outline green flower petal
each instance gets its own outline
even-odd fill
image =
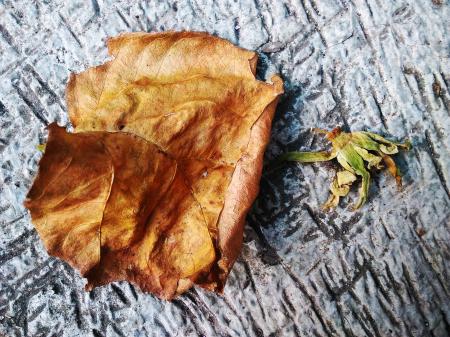
[[[351,142],[355,145],[368,150],[374,151],[378,151],[379,149],[379,144],[366,134],[362,132],[353,132],[355,133],[351,133]]]
[[[357,146],[354,146],[355,151],[366,161],[368,162],[368,168],[374,167],[378,169],[382,169],[381,160],[382,162],[382,157],[374,155],[370,153],[366,150]]]
[[[362,176],[362,185],[359,191],[359,197],[358,201],[353,208],[356,209],[360,208],[365,202],[367,199],[368,192],[370,180],[370,175],[368,171],[364,168],[364,162],[362,158],[356,151],[353,144],[349,144],[342,149],[339,153],[343,155],[345,159],[348,163],[353,169],[356,174]]]
[[[383,153],[388,154],[393,154],[398,153],[398,148],[395,144],[383,145],[385,144],[380,144],[380,149]]]
[[[352,172],[345,170],[343,171],[341,171],[337,172],[337,180],[338,186],[349,185],[355,181],[356,181],[357,178],[356,177]]]
[[[356,151],[353,144],[348,144],[338,152],[338,157],[341,156],[350,167],[350,169],[346,167],[340,162],[343,167],[351,172],[357,172],[355,173],[362,176],[361,172],[366,171],[364,166],[364,162],[362,158]]]
[[[337,157],[337,160],[342,167],[348,171],[354,173],[354,171],[353,169],[346,160],[344,155],[340,153],[338,153],[336,159]]]
[[[350,189],[348,185],[339,186],[336,179],[330,185],[330,190],[334,196],[345,196],[349,193],[349,189]]]
[[[390,141],[381,136],[377,134],[365,131],[360,132],[381,143],[387,144],[390,145],[395,145],[397,146],[405,149],[408,150],[411,148],[411,144],[409,140],[406,140],[405,143],[401,143]]]
[[[328,199],[322,207],[325,210],[333,208],[335,208],[338,206],[340,198],[338,197],[340,196],[336,196],[332,194],[331,194]]]
[[[328,161],[335,158],[336,157],[336,153],[334,151],[330,152],[322,151],[320,152],[290,152],[286,153],[279,157],[277,161],[295,161],[303,163],[320,162],[324,161]]]

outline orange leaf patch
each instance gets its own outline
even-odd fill
[[[281,78],[274,76],[271,84],[255,80],[256,54],[236,47],[224,40],[204,33],[169,32],[152,34],[142,33],[127,34],[108,40],[108,47],[113,60],[79,74],[72,74],[66,92],[69,114],[76,133],[70,134],[55,124],[49,125],[49,140],[36,178],[25,203],[30,210],[33,221],[49,253],[67,261],[88,279],[87,289],[118,280],[127,280],[162,298],[170,299],[196,284],[214,291],[222,291],[229,272],[240,251],[245,216],[257,195],[264,150],[269,140],[271,123],[278,98],[283,91]]]

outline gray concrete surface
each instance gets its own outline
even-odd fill
[[[233,0],[127,1],[0,1],[0,336],[434,336],[447,336],[450,328],[450,231],[450,118],[450,10],[448,0]],[[356,197],[355,189],[336,212],[323,213],[319,207],[327,198],[327,189],[335,168],[332,164],[303,166],[292,164],[264,176],[259,197],[248,219],[242,253],[231,275],[223,297],[196,289],[169,304],[142,292],[125,282],[112,284],[86,294],[83,289],[85,281],[66,264],[47,255],[22,202],[36,172],[40,154],[34,146],[46,139],[45,125],[52,121],[67,125],[64,90],[69,72],[100,64],[106,59],[105,37],[128,31],[159,31],[171,29],[191,29],[213,33],[260,53],[259,76],[264,78],[275,72],[281,73],[286,83],[286,92],[278,108],[267,160],[287,150],[323,149],[327,144],[310,131],[311,127],[331,128],[339,124],[350,130],[372,130],[396,139],[411,138],[414,149],[395,157],[405,173],[403,191],[397,192],[393,179],[384,173],[373,178],[368,205],[354,214],[346,208]]]

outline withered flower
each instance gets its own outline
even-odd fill
[[[362,176],[362,184],[359,193],[359,198],[353,209],[355,210],[361,207],[367,199],[368,195],[370,176],[368,169],[374,168],[379,170],[383,168],[383,162],[391,174],[396,180],[397,185],[401,188],[401,173],[390,155],[397,153],[399,148],[409,150],[411,145],[409,141],[402,143],[390,141],[377,134],[363,131],[350,133],[344,132],[338,127],[329,132],[319,129],[314,130],[320,133],[324,133],[326,138],[331,142],[333,147],[331,151],[309,152],[292,152],[286,153],[277,160],[282,161],[294,161],[305,163],[328,161],[336,158],[344,170],[337,172],[336,176],[330,186],[331,195],[327,201],[323,206],[324,209],[333,208],[337,206],[339,202],[339,198],[347,195],[351,185],[357,179],[356,175]],[[368,164],[366,169],[364,161]]]

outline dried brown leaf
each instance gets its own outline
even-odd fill
[[[64,258],[88,278],[88,288],[119,280],[128,280],[161,297],[169,299],[188,289],[195,283],[211,290],[222,291],[229,272],[240,251],[245,216],[257,194],[261,174],[263,153],[269,139],[271,124],[278,97],[282,92],[282,80],[274,75],[270,84],[255,80],[256,54],[236,47],[226,41],[203,33],[169,32],[155,34],[137,33],[127,34],[108,40],[108,47],[113,60],[79,74],[72,74],[67,89],[68,111],[76,133],[70,134],[51,124],[49,139],[39,172],[26,201],[36,227],[50,254]]]

